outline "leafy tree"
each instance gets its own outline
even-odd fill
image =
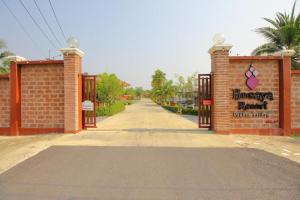
[[[97,77],[97,100],[104,103],[105,104],[111,105],[115,103],[120,97],[122,95],[123,91],[122,83],[121,82],[115,74],[102,73],[104,74],[99,74]]]
[[[178,97],[187,98],[193,98],[194,90],[194,85],[196,78],[197,73],[195,73],[190,76],[189,75],[186,79],[182,76],[177,74],[177,75],[174,76],[177,78],[177,81],[175,86],[176,88],[176,94]]]
[[[152,88],[151,95],[153,100],[159,103],[162,103],[163,99],[164,99],[163,94],[162,88],[164,84],[167,80],[166,78],[166,74],[160,70],[158,68],[152,76],[152,83],[151,81]]]
[[[153,89],[160,89],[165,81],[166,81],[166,74],[160,70],[159,69],[155,71],[154,75],[152,75],[152,80],[151,84]]]
[[[137,96],[136,91],[134,88],[130,87],[131,88],[126,88],[124,91],[124,95],[130,95],[132,99],[133,99]]]
[[[160,92],[161,97],[163,102],[166,103],[168,99],[169,99],[175,96],[175,86],[174,88],[172,80],[167,80],[169,81],[165,81],[162,86]]]
[[[176,91],[177,95],[181,97],[185,97],[186,83],[185,78],[181,75],[176,74],[175,77],[176,78],[177,78],[176,86],[174,87],[176,87]]]
[[[143,96],[144,92],[143,88],[141,87],[136,87],[135,92],[136,90],[136,95],[139,99],[140,98]]]
[[[285,12],[284,13],[278,12],[274,20],[267,18],[262,18],[272,26],[258,28],[256,31],[260,34],[267,39],[268,42],[256,48],[252,53],[254,55],[272,54],[281,50],[288,49],[292,49],[296,51],[296,54],[292,58],[292,69],[299,69],[300,67],[300,13],[296,14],[295,12],[296,0],[293,5],[291,13],[289,14]]]
[[[2,40],[0,40],[0,74],[4,74],[9,73],[9,65],[10,65],[9,61],[3,59],[8,56],[12,55],[14,54],[8,51],[5,51],[6,47],[7,49],[6,43]]]

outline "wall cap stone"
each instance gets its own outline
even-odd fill
[[[292,56],[296,54],[295,50],[289,49],[288,50],[284,50],[280,51],[281,56]]]
[[[84,56],[84,52],[77,48],[63,48],[59,50],[65,55],[74,54],[80,55],[78,56],[82,57]]]
[[[212,54],[213,53],[216,51],[228,51],[234,46],[230,44],[218,44],[213,46],[209,49],[208,53]]]
[[[283,56],[281,57],[286,56],[290,57],[294,55],[295,55],[296,51],[295,53],[295,50],[289,49],[285,50],[283,50],[275,52],[273,55],[278,56]]]
[[[23,57],[19,56],[8,56],[3,59],[5,59],[9,61],[17,62],[21,61],[25,61],[27,60]]]

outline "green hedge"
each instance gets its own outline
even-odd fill
[[[111,116],[124,110],[125,110],[125,106],[123,102],[119,101],[114,104],[109,106],[97,108],[97,113],[96,111],[97,116]]]
[[[198,109],[184,108],[182,108],[181,113],[181,114],[190,115],[198,115]],[[164,108],[172,112],[176,113],[180,113],[180,107],[178,106],[161,106]],[[206,115],[209,115],[210,113],[209,109],[206,109],[205,112]]]
[[[191,115],[198,115],[198,110],[196,109],[182,109],[182,114]]]
[[[172,112],[177,113],[178,113],[179,109],[179,107],[177,106],[161,106],[164,108]]]

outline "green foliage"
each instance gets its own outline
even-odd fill
[[[158,69],[157,69],[154,74],[153,76],[152,74],[152,80],[151,84],[153,89],[156,90],[161,88],[163,84],[166,80],[166,74],[160,70]]]
[[[292,69],[300,69],[300,13],[296,14],[295,13],[296,0],[290,14],[278,12],[274,20],[267,18],[262,18],[272,26],[258,28],[256,31],[260,34],[265,38],[266,38],[268,42],[260,46],[253,50],[252,55],[259,55],[270,54],[286,49],[292,49],[296,51],[296,54],[292,58]]]
[[[125,106],[123,102],[119,101],[115,102],[114,104],[110,105],[109,105],[102,107],[97,108],[96,113],[97,116],[111,116],[124,110],[125,110]]]
[[[198,110],[196,109],[186,108],[182,110],[182,114],[189,115],[196,115],[197,117],[198,113]]]
[[[165,81],[162,86],[160,90],[160,92],[161,98],[163,103],[166,103],[168,99],[174,97],[175,93],[175,86],[174,88],[172,80],[167,80],[169,81]]]
[[[153,76],[152,74],[152,81],[151,86],[152,84],[151,96],[153,100],[159,104],[165,104],[169,98],[173,97],[175,94],[175,88],[173,85],[173,84],[172,80],[167,80],[165,76],[166,76],[166,74],[160,70],[156,70],[154,74]]]
[[[105,104],[112,105],[119,99],[123,92],[123,88],[121,82],[115,74],[102,73],[104,74],[99,74],[97,77],[97,101],[103,102]]]
[[[126,88],[124,91],[124,95],[130,95],[131,98],[129,99],[135,99],[136,95],[137,97],[136,90],[134,88],[130,87],[131,88]]]
[[[189,115],[193,115],[197,116],[198,114],[198,109],[186,108],[182,108],[180,105],[170,106],[165,105],[163,106],[162,107],[172,112],[180,114]],[[211,115],[210,114],[210,109],[208,108],[204,110],[204,114],[207,116]]]
[[[165,105],[161,107],[166,108],[164,109],[168,110],[175,113],[179,113],[179,107],[177,106],[169,106]]]
[[[130,100],[139,99],[142,97],[144,92],[142,87],[138,87],[134,88],[130,87],[131,88],[126,88],[124,91],[124,95],[130,95]]]
[[[191,115],[198,115],[198,110],[196,109],[186,108],[182,108],[180,105],[170,106],[165,105],[163,106],[162,107],[172,112],[180,114]]]
[[[179,97],[183,98],[187,98],[192,99],[194,94],[194,86],[196,79],[197,74],[195,73],[190,76],[189,76],[185,79],[183,76],[176,74],[177,81],[175,85],[176,96]]]
[[[10,70],[9,69],[10,62],[6,60],[3,59],[8,56],[12,55],[14,54],[8,51],[4,51],[5,48],[6,50],[6,43],[2,40],[0,40],[0,74],[5,74],[9,73]]]
[[[137,87],[135,89],[136,95],[139,99],[140,98],[144,95],[144,89],[141,87]]]
[[[293,134],[292,132],[291,137],[295,139],[299,139],[300,138],[300,134],[294,133]]]

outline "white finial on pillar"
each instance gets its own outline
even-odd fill
[[[209,49],[208,53],[209,52],[210,54],[216,51],[229,51],[232,47],[234,45],[229,44],[225,44],[225,38],[223,34],[217,33],[219,34],[215,34],[215,36],[213,38],[213,46]]]
[[[71,37],[67,40],[68,46],[68,48],[63,48],[59,50],[65,55],[74,54],[80,55],[78,56],[82,57],[84,56],[84,52],[79,49],[78,46],[79,48],[79,43],[77,39],[73,37]]]
[[[296,51],[292,49],[286,49],[288,50],[284,50],[280,51],[280,55],[283,56],[290,56],[290,57],[295,55],[296,53]]]

